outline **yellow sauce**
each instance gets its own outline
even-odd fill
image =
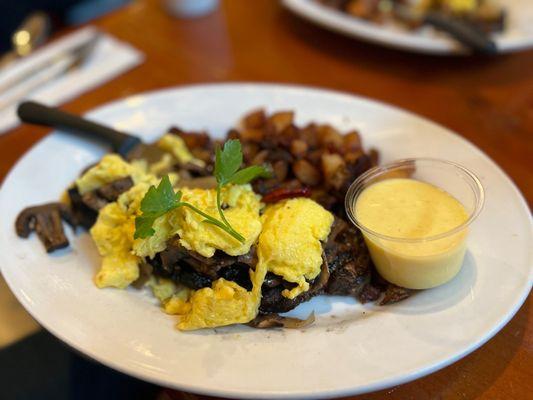
[[[430,184],[410,179],[400,178],[381,181],[371,185],[363,191],[356,201],[355,208],[355,216],[361,225],[379,234],[404,240],[391,240],[380,238],[367,232],[363,232],[373,261],[380,274],[388,281],[400,286],[413,289],[424,289],[438,286],[452,279],[460,271],[466,248],[467,229],[442,238],[424,241],[424,239],[448,232],[461,225],[469,218],[463,205],[448,193]]]

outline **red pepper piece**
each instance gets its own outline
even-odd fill
[[[274,203],[285,199],[301,197],[311,197],[311,189],[307,187],[303,187],[301,188],[292,188],[294,189],[286,188],[279,188],[271,191],[266,194],[261,200],[265,203]]]

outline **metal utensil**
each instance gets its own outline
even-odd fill
[[[448,34],[469,49],[474,52],[482,54],[493,54],[497,53],[497,47],[493,40],[485,33],[472,24],[449,15],[439,12],[430,11],[422,13],[416,11],[411,7],[400,4],[396,1],[384,0],[392,8],[395,16],[408,23],[425,24],[433,27]]]
[[[146,159],[149,163],[159,161],[165,152],[155,145],[143,143],[140,138],[133,135],[118,131],[114,129],[98,123],[88,120],[76,115],[68,113],[57,108],[51,107],[32,101],[27,101],[20,104],[17,110],[17,114],[22,122],[55,128],[64,132],[78,136],[83,136],[91,138],[95,138],[111,146],[112,150],[128,160],[137,159]]]
[[[0,58],[0,69],[5,67],[17,59],[28,55],[39,46],[44,43],[50,34],[51,28],[50,18],[43,12],[37,11],[25,18],[21,24],[13,34],[11,38],[12,46],[12,50],[9,51]]]
[[[75,68],[80,65],[90,56],[96,45],[100,37],[98,33],[95,34],[79,45],[48,59],[36,64],[31,68],[25,70],[16,75],[2,84],[0,82],[0,93],[2,96],[0,99],[0,111],[5,108],[8,107],[21,100],[37,88],[46,83],[55,79],[71,69]]]

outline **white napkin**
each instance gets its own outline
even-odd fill
[[[144,55],[126,43],[120,41],[105,33],[100,32],[101,36],[92,52],[82,65],[41,86],[25,98],[38,101],[51,106],[55,106],[65,102],[97,86],[142,63],[144,59]],[[93,27],[87,27],[66,36],[38,50],[34,54],[18,61],[0,72],[0,82],[5,82],[22,70],[30,69],[41,61],[51,59],[86,41],[88,37],[93,36],[97,30]],[[19,124],[15,105],[4,109],[0,111],[0,135]]]

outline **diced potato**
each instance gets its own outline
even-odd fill
[[[314,186],[319,184],[321,179],[321,175],[318,169],[306,160],[302,159],[296,161],[293,165],[293,171],[296,177],[305,185]]]
[[[281,133],[287,127],[292,124],[294,116],[294,111],[282,111],[274,113],[270,116],[268,120],[274,127],[277,133]]]
[[[253,111],[246,115],[243,119],[243,125],[245,128],[252,129],[258,129],[263,127],[266,121],[266,117],[265,112],[262,108],[257,110]]]

